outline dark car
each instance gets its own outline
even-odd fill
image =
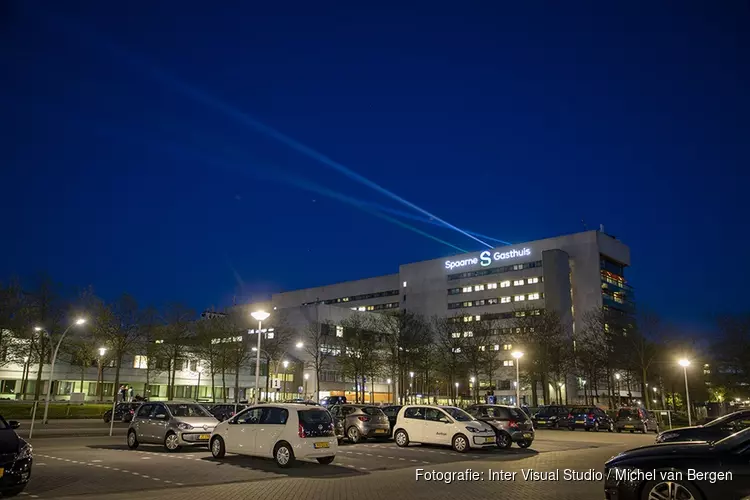
[[[388,418],[390,424],[390,428],[389,435],[391,434],[395,426],[397,418],[398,413],[402,407],[402,405],[389,405],[381,407],[381,409],[385,414]]]
[[[515,441],[519,447],[526,448],[530,446],[534,439],[534,431],[532,421],[523,411],[516,407],[500,405],[482,404],[469,406],[466,411],[471,415],[479,420],[487,423],[495,430],[497,446],[501,448],[510,448]]]
[[[334,420],[336,434],[340,442],[345,437],[352,443],[357,443],[367,438],[389,438],[391,431],[389,419],[379,407],[370,405],[345,404],[343,405],[336,405],[329,410]]]
[[[347,403],[346,397],[342,396],[327,396],[322,398],[320,402],[321,405],[327,407],[331,407],[336,405],[345,404]]]
[[[0,495],[7,497],[18,495],[24,490],[30,478],[33,458],[31,445],[17,435],[15,431],[20,425],[17,421],[7,421],[0,415]]]
[[[127,423],[131,421],[136,410],[142,403],[118,403],[115,407],[115,421],[119,421]],[[110,409],[103,414],[103,419],[105,423],[110,423],[112,414],[112,410]]]
[[[552,428],[567,427],[567,417],[570,412],[568,407],[560,406],[554,406],[550,406],[542,407],[533,415],[532,419],[533,425],[535,429],[544,428]]]
[[[612,500],[666,499],[673,500],[738,500],[750,496],[750,429],[746,429],[715,443],[693,442],[665,443],[638,448],[621,453],[605,463],[605,499]]]
[[[243,410],[249,406],[245,404],[215,404],[206,409],[219,421],[224,421],[230,418]]]
[[[750,427],[750,410],[743,410],[726,415],[704,425],[698,426],[675,429],[663,432],[657,436],[656,441],[658,443],[685,441],[718,441],[741,430]]]
[[[632,433],[636,431],[644,433],[653,431],[658,434],[659,430],[658,423],[654,415],[644,408],[634,407],[623,407],[618,410],[615,422],[615,428],[617,432],[628,431]]]
[[[569,414],[566,418],[569,430],[573,431],[579,428],[583,428],[587,431],[592,431],[606,430],[610,432],[614,432],[614,421],[607,415],[605,411],[597,407],[572,407]]]

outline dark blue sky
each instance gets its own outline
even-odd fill
[[[128,290],[146,304],[182,301],[198,309],[229,304],[234,295],[246,296],[395,272],[399,264],[457,253],[450,248],[341,201],[301,189],[300,182],[310,182],[355,199],[406,209],[389,199],[265,135],[235,117],[245,112],[458,226],[516,243],[576,231],[601,225],[632,247],[631,279],[640,303],[684,324],[705,324],[719,312],[746,309],[747,256],[750,243],[747,201],[750,73],[748,63],[750,9],[746,2],[634,4],[617,11],[607,3],[534,3],[524,8],[510,2],[361,4],[357,2],[17,2],[3,2],[0,26],[3,124],[0,159],[4,231],[0,253],[0,276],[46,271],[70,286],[92,285],[107,298]],[[481,246],[453,231],[413,222],[421,229],[470,251]]]

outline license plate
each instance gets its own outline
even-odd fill
[[[533,436],[529,433],[524,433],[523,436],[526,439],[530,438]]]
[[[387,431],[384,429],[376,429],[375,432],[377,434],[385,434]]]
[[[585,421],[583,420],[576,420],[575,423],[578,424],[585,424]]]
[[[630,428],[634,428],[634,426],[632,425],[626,425],[623,427],[630,429]]]
[[[486,437],[485,439],[485,443],[493,443],[495,442],[495,438],[494,436],[492,437]]]
[[[208,440],[210,438],[210,434],[200,434],[198,438],[200,440]]]
[[[327,442],[317,442],[313,444],[315,449],[329,448],[329,443]]]
[[[537,421],[538,424],[545,424],[548,422],[544,421]]]

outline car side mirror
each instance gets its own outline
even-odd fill
[[[20,422],[13,420],[12,420],[8,422],[8,426],[9,425],[11,429],[18,429],[20,426]]]

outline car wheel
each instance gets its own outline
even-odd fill
[[[595,422],[593,429],[596,433],[597,432],[600,430],[600,426],[598,422]]]
[[[621,433],[622,431],[622,429],[621,428],[617,428],[616,431],[617,433]]]
[[[570,426],[567,428],[571,431],[575,431],[575,427],[574,426]]]
[[[608,425],[607,431],[611,433],[612,432],[614,431],[614,426],[610,421],[609,427]]]
[[[454,451],[461,453],[465,453],[469,450],[470,446],[467,438],[462,434],[457,434],[452,441],[452,447]]]
[[[130,430],[127,436],[127,444],[129,449],[137,449],[139,445],[137,438],[136,432],[134,430]]]
[[[634,433],[634,430],[630,430],[630,433]]]
[[[179,439],[177,435],[173,432],[169,432],[166,436],[164,442],[164,446],[167,451],[172,452],[178,451],[180,448]]]
[[[553,424],[553,428],[555,429],[559,429],[559,424],[560,423],[556,422]]]
[[[224,442],[222,438],[216,435],[211,442],[210,446],[211,452],[213,457],[219,459],[224,457],[226,452]]]
[[[110,419],[109,415],[104,415],[103,419],[104,421],[104,423],[110,423]]]
[[[347,432],[347,436],[350,442],[354,444],[358,443],[361,439],[361,435],[358,429],[354,426],[353,426],[349,428]]]
[[[585,427],[584,430],[588,432],[592,429],[588,427]]]
[[[331,464],[334,461],[335,457],[333,456],[329,456],[331,457],[321,457],[317,458],[318,463],[325,465]]]
[[[499,448],[506,449],[510,448],[512,445],[512,441],[511,437],[507,434],[503,432],[498,432],[496,439],[496,444]]]
[[[279,467],[284,468],[290,467],[294,462],[295,459],[293,451],[290,445],[284,442],[277,444],[277,445],[274,451],[274,460]]]
[[[679,481],[650,481],[643,487],[641,498],[644,500],[659,500],[663,499],[674,500],[702,500],[702,496],[693,485],[687,482]]]
[[[524,441],[520,441],[517,443],[519,447],[524,448],[528,448],[532,443],[532,441],[528,440],[522,440]]]
[[[2,497],[11,497],[16,496],[20,494],[24,491],[25,487],[25,485],[22,486],[5,490],[2,491]]]
[[[397,446],[402,447],[407,447],[409,444],[409,438],[407,432],[402,429],[399,429],[395,434],[395,438],[394,438],[397,445]]]

